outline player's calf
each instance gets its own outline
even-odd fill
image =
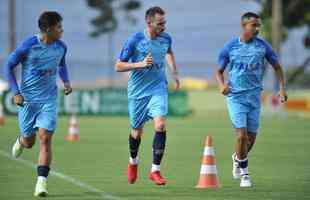
[[[135,182],[137,178],[138,165],[139,161],[138,156],[138,152],[141,141],[141,135],[139,134],[134,135],[134,136],[131,133],[129,136],[129,146],[130,156],[128,165],[127,170],[127,174],[128,182],[131,184],[135,183]],[[135,135],[137,137],[134,137]]]

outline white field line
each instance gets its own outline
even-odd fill
[[[106,200],[124,200],[124,198],[121,198],[110,194],[85,183],[74,178],[59,172],[52,170],[50,171],[50,175],[57,177],[66,181],[74,185],[86,190],[90,192],[97,193],[98,195],[99,196]],[[21,163],[31,168],[32,168],[36,169],[37,165],[32,162],[21,158],[16,159],[11,156],[12,155],[4,151],[0,150],[0,155],[14,161]]]

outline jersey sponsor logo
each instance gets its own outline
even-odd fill
[[[56,75],[56,69],[51,68],[49,69],[36,69],[31,71],[33,72],[30,72],[34,75],[39,76],[52,76]]]

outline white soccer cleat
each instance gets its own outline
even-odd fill
[[[235,152],[232,156],[232,161],[233,165],[232,174],[234,179],[240,179],[241,177],[241,171],[239,165],[239,164],[235,159]]]
[[[252,187],[252,185],[250,177],[248,174],[243,175],[241,176],[240,187]]]
[[[47,179],[43,177],[38,177],[38,178],[35,189],[34,196],[41,197],[46,197],[48,193],[47,188]]]
[[[12,148],[12,156],[15,158],[17,158],[22,154],[23,150],[24,147],[20,144],[20,140],[19,142],[20,137],[18,137]]]

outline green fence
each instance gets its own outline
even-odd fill
[[[75,89],[69,96],[65,96],[61,90],[59,93],[59,114],[64,115],[74,113],[81,115],[128,115],[127,97],[127,93],[126,89],[120,88],[106,88],[102,89],[95,89],[91,90],[87,89]],[[188,96],[186,91],[179,91],[177,92],[169,92],[169,115],[174,116],[186,116],[189,112],[188,100]],[[2,98],[2,101],[5,113],[10,114],[17,114],[17,108],[13,101],[13,95],[11,92],[5,91]]]

